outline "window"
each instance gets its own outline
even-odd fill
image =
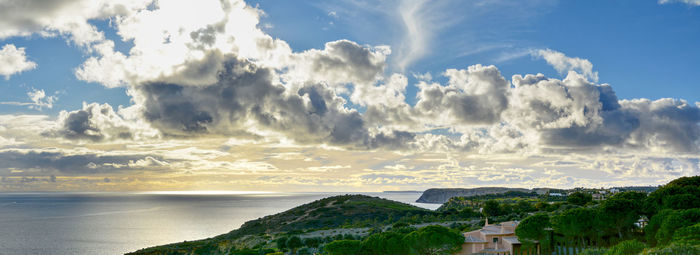
[[[494,237],[493,240],[494,243],[498,243],[498,238],[496,237]]]

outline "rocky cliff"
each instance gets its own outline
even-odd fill
[[[495,194],[504,193],[509,191],[532,192],[528,189],[518,188],[490,187],[481,187],[479,188],[473,188],[469,189],[459,188],[437,188],[429,189],[423,192],[423,193],[416,202],[425,203],[433,203],[440,204],[444,203],[448,200],[453,197],[460,196],[473,196],[491,194]]]

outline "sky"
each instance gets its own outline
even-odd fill
[[[663,184],[675,178],[700,174],[700,85],[696,77],[700,65],[700,0],[624,0],[620,1],[508,0],[435,1],[405,0],[375,1],[351,0],[320,1],[240,0],[162,1],[146,0],[90,0],[26,1],[0,0],[0,191],[175,191],[184,190],[274,191],[278,192],[420,190],[429,188],[494,186],[536,188],[604,187]]]

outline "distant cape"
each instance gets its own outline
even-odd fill
[[[481,187],[479,188],[432,188],[425,191],[423,193],[416,202],[423,203],[431,203],[440,204],[444,203],[453,197],[466,196],[474,196],[490,194],[497,194],[504,193],[510,191],[528,192],[532,192],[533,190],[521,188],[490,187]]]

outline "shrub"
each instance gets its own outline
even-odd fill
[[[357,240],[337,240],[325,245],[325,250],[328,254],[333,255],[354,255],[359,253],[361,246],[361,242]]]
[[[666,247],[660,247],[649,249],[644,250],[641,254],[646,255],[695,255],[700,254],[700,246],[696,245],[692,245],[672,243],[672,244]]]
[[[374,234],[366,238],[361,244],[361,249],[363,254],[370,255],[400,255],[408,253],[407,244],[403,241],[404,235],[396,232],[384,232],[382,233]]]
[[[303,246],[302,240],[297,236],[294,236],[287,239],[286,243],[286,247],[290,249],[295,250]]]
[[[276,240],[276,244],[278,249],[283,249],[287,247],[286,245],[288,238],[289,237],[282,236]]]
[[[675,232],[672,239],[674,243],[682,243],[692,245],[700,245],[700,223],[690,226],[677,229]]]
[[[573,192],[575,193],[569,195],[567,198],[567,202],[575,205],[582,206],[591,201],[592,201],[592,195],[590,194],[579,192]]]
[[[306,248],[302,248],[297,251],[297,255],[310,255],[314,254],[309,250],[311,249]]]
[[[461,249],[461,246],[464,242],[464,238],[460,233],[454,232],[445,227],[432,225],[424,227],[410,233],[403,238],[403,242],[406,243],[413,253],[422,254],[453,254]]]
[[[602,248],[589,248],[580,252],[579,255],[602,255],[606,254],[607,250],[608,249]]]
[[[636,255],[643,251],[647,247],[646,244],[636,240],[628,240],[619,243],[608,250],[604,255]]]

